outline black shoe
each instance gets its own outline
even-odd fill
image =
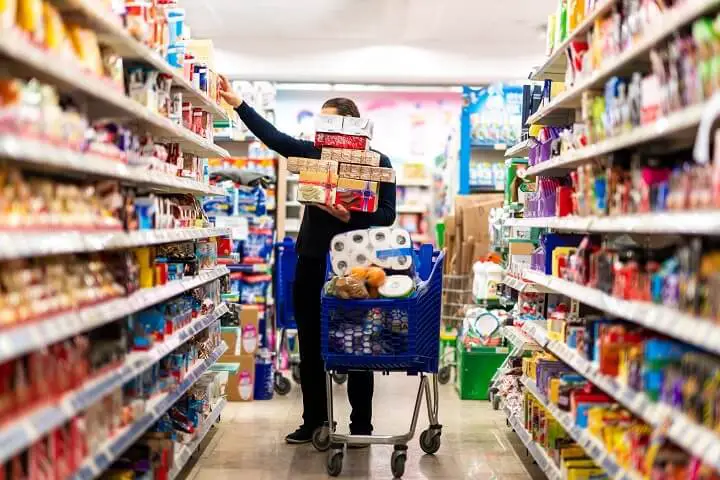
[[[304,426],[300,426],[295,432],[288,434],[285,438],[286,443],[291,444],[303,444],[311,442],[314,429]]]

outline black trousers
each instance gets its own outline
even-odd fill
[[[303,400],[303,412],[304,427],[315,428],[322,425],[327,419],[326,384],[326,375],[321,354],[320,299],[325,277],[326,261],[322,259],[299,256],[296,271],[293,294],[296,321],[298,328],[300,359],[300,370]],[[347,389],[349,401],[352,408],[350,430],[354,434],[372,434],[372,401],[374,386],[373,372],[350,372],[348,376]]]

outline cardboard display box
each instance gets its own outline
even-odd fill
[[[228,376],[228,381],[225,391],[228,401],[233,402],[244,402],[253,400],[255,373],[255,361],[254,356],[248,355],[242,355],[238,356],[223,356],[221,363],[217,363],[211,367],[211,371],[227,372]]]

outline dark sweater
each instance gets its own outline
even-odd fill
[[[313,258],[324,259],[328,253],[331,239],[337,234],[352,230],[368,228],[374,226],[392,226],[396,216],[396,190],[394,184],[380,183],[378,209],[375,213],[351,212],[349,223],[345,223],[317,207],[306,206],[297,242],[297,250],[300,255]],[[313,142],[296,139],[279,131],[248,105],[244,102],[236,109],[240,118],[254,135],[268,147],[285,157],[299,157],[320,159],[321,151]],[[381,154],[380,166],[391,168],[391,163],[388,157]]]

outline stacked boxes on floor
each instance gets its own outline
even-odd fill
[[[239,316],[239,326],[222,327],[222,338],[229,347],[214,368],[220,371],[228,372],[228,381],[226,389],[227,400],[232,402],[249,401],[254,399],[255,375],[255,356],[259,347],[259,307],[252,305],[242,305]]]
[[[315,145],[323,150],[319,160],[296,157],[289,157],[287,162],[288,170],[299,175],[298,199],[301,203],[334,206],[342,205],[350,211],[373,212],[378,209],[378,191],[380,182],[395,183],[394,169],[380,167],[380,154],[369,150],[369,141],[372,137],[373,125],[368,119],[330,115],[320,115],[316,121]]]

